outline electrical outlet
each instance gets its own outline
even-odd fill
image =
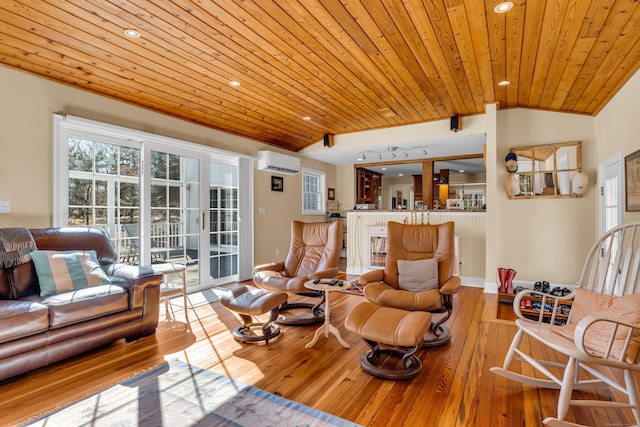
[[[11,210],[11,205],[10,201],[6,200],[0,200],[0,214],[9,214]]]

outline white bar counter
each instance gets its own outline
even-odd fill
[[[347,211],[347,274],[354,275],[359,275],[376,268],[383,268],[379,264],[379,258],[385,250],[384,243],[380,237],[384,236],[385,227],[389,221],[420,224],[424,223],[437,224],[453,221],[456,235],[460,260],[459,271],[464,285],[484,287],[485,279],[485,211],[454,211],[393,211],[371,210]]]

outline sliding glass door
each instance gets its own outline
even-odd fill
[[[210,278],[214,283],[225,277],[238,275],[239,213],[238,182],[238,166],[213,162],[208,165],[210,169],[209,204],[209,252]]]
[[[251,258],[241,270],[239,265],[241,246],[240,241],[252,241],[241,238],[239,167],[240,161],[228,158],[224,159],[186,147],[120,138],[74,130],[60,131],[60,163],[65,170],[54,185],[59,189],[56,195],[57,214],[53,222],[59,226],[93,226],[106,230],[113,241],[120,262],[138,265],[169,262],[187,265],[187,285],[197,289],[238,280],[239,271],[249,271]],[[244,209],[250,211],[250,203]]]

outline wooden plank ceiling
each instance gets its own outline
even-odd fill
[[[0,4],[0,64],[211,127],[296,151],[322,139],[324,133],[336,134],[443,119],[457,114],[468,115],[484,112],[485,103],[499,102],[500,108],[526,107],[595,115],[640,66],[640,3],[636,0],[520,0],[505,14],[494,13],[495,0],[286,0],[279,1],[185,0],[3,0]],[[127,38],[122,30],[134,29],[140,32],[140,38]],[[503,79],[513,82],[507,86],[498,86]],[[240,86],[230,86],[229,81],[240,81]]]

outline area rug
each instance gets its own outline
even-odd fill
[[[361,285],[357,282],[352,282],[350,287],[345,289],[340,290],[343,291],[341,292],[357,295],[364,295],[364,285]]]
[[[40,418],[24,426],[166,426],[176,427],[187,426],[256,426],[267,427],[298,426],[358,426],[353,423],[226,377],[177,361],[173,361]]]

